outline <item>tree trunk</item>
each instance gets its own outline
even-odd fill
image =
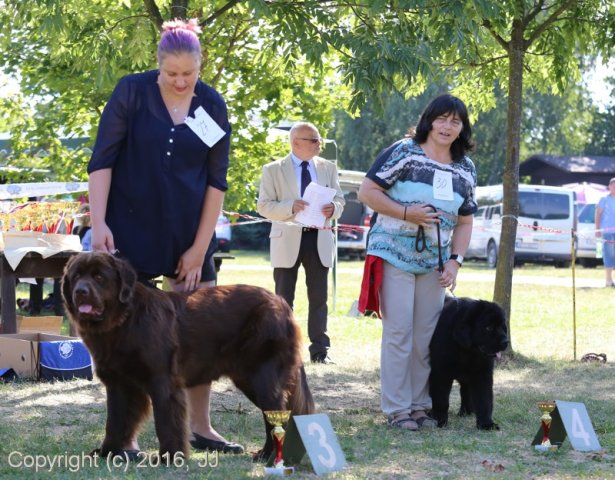
[[[188,0],[173,0],[171,7],[171,12],[170,19],[181,19],[188,20]]]
[[[507,148],[503,179],[503,210],[501,234],[494,290],[494,301],[501,305],[506,313],[508,333],[510,339],[509,352],[514,353],[510,324],[512,281],[518,213],[519,209],[518,200],[520,131],[521,129],[524,52],[523,26],[520,20],[514,20],[512,33],[508,51],[509,65],[507,132]]]

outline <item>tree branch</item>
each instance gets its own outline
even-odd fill
[[[154,0],[143,0],[143,3],[146,10],[149,18],[153,24],[157,27],[158,31],[162,29],[162,25],[164,21],[161,14],[159,9]]]
[[[231,0],[222,7],[213,13],[207,18],[200,23],[200,27],[204,27],[212,23],[221,16],[227,11],[231,9],[237,4],[244,0]]]
[[[236,25],[236,29],[232,36],[231,36],[226,49],[226,54],[221,57],[224,58],[229,58],[230,55],[233,49],[236,47],[238,39],[244,38],[248,34],[250,26],[242,29],[240,25]],[[217,67],[216,74],[212,77],[211,84],[213,87],[217,84],[221,77],[223,73],[225,66],[224,62],[220,62]]]
[[[186,19],[188,10],[188,0],[173,0],[171,7],[171,19]]]
[[[449,64],[439,63],[440,67],[453,67],[456,65],[461,63],[468,66],[475,67],[481,67],[502,60],[507,59],[509,55],[501,55],[479,62],[468,62],[464,59],[459,59]]]
[[[508,52],[509,48],[509,44],[510,43],[505,40],[494,30],[490,21],[486,19],[484,19],[482,25],[482,26],[488,30],[488,31],[496,41],[496,42],[500,44],[504,50]]]
[[[571,7],[579,1],[577,0],[567,0],[557,9],[540,25],[534,31],[528,39],[524,41],[524,51],[527,51],[528,47],[537,39],[555,22],[558,20],[560,15]]]
[[[524,28],[528,26],[531,21],[535,19],[537,15],[543,11],[544,1],[545,0],[540,0],[536,5],[534,9],[531,10],[524,20],[523,23]]]
[[[115,29],[118,25],[127,20],[129,20],[135,18],[146,18],[150,19],[150,17],[146,15],[140,14],[136,15],[131,15],[123,18],[115,22],[112,26],[107,29],[107,33],[109,33]]]

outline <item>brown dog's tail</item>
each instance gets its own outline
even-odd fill
[[[314,413],[315,409],[313,398],[307,382],[305,371],[303,365],[300,365],[297,372],[297,377],[292,390],[288,399],[288,405],[293,415],[306,415]]]

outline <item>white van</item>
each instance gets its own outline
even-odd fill
[[[572,230],[576,228],[576,219],[574,193],[568,189],[550,186],[520,184],[519,189],[519,214],[515,247],[515,264],[520,265],[526,262],[553,263],[557,267],[569,267],[572,257]],[[484,187],[477,187],[476,197],[479,208],[475,214],[471,241],[466,256],[468,258],[485,259],[489,267],[494,268],[497,262],[500,241],[503,189],[502,184]]]

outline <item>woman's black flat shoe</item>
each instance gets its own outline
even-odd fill
[[[190,440],[190,443],[193,448],[197,450],[214,451],[225,453],[241,454],[244,453],[244,447],[238,444],[227,442],[208,439],[196,433],[192,432],[193,439]]]

